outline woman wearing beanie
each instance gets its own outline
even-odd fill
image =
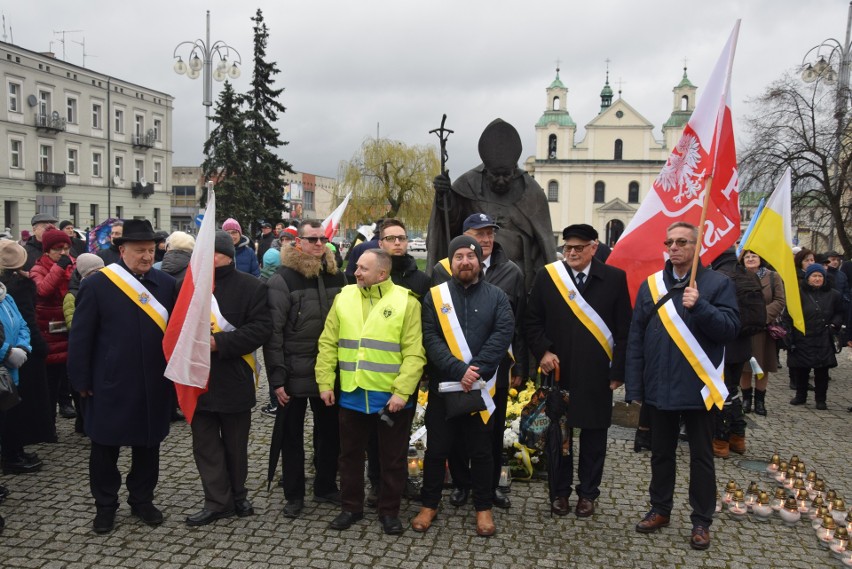
[[[253,245],[248,237],[243,234],[240,224],[234,218],[228,218],[222,225],[222,230],[226,232],[231,236],[236,250],[236,254],[234,260],[235,265],[238,270],[251,274],[256,277],[260,277],[260,269]]]
[[[814,372],[816,409],[827,410],[826,398],[829,376],[828,369],[837,366],[832,336],[832,332],[840,329],[844,319],[843,309],[840,294],[828,284],[824,267],[818,263],[813,263],[805,268],[805,278],[800,283],[801,302],[806,334],[793,327],[789,314],[784,314],[788,329],[792,330],[791,340],[787,361],[791,376],[796,386],[796,396],[790,401],[790,405],[803,405],[807,402],[808,378],[811,368]]]
[[[73,277],[67,293],[63,299],[63,313],[67,328],[70,333],[74,311],[76,304],[76,298],[79,287],[83,280],[98,271],[104,267],[104,263],[103,259],[94,254],[84,253],[77,257],[75,261],[76,271],[79,276],[76,287],[73,286]]]
[[[64,319],[62,304],[75,268],[73,259],[69,256],[71,241],[66,233],[51,227],[42,234],[43,253],[30,271],[30,276],[36,284],[36,317],[39,329],[48,346],[47,367],[48,386],[50,390],[52,413],[55,417],[56,406],[58,402],[61,415],[66,418],[76,418],[76,413],[71,403],[71,392],[66,368],[68,345],[68,335]]]

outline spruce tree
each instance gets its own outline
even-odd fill
[[[276,63],[265,61],[269,32],[263,18],[262,12],[259,8],[252,20],[254,24],[254,67],[250,90],[241,98],[246,106],[245,117],[246,134],[245,146],[248,156],[248,167],[246,177],[251,189],[255,214],[252,221],[267,220],[273,222],[280,218],[282,209],[282,191],[283,185],[280,176],[286,172],[293,172],[291,166],[277,154],[276,150],[288,144],[280,139],[279,132],[274,125],[279,115],[287,110],[278,100],[285,89],[273,89],[274,78],[280,71]]]

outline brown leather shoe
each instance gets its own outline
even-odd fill
[[[730,452],[730,442],[714,438],[712,444],[714,457],[719,458],[728,459]]]
[[[570,510],[569,502],[567,496],[559,496],[551,503],[551,512],[559,516],[564,516],[568,514]]]
[[[729,438],[729,447],[732,452],[742,455],[746,452],[746,441],[745,436],[741,435],[731,434]]]
[[[636,531],[640,533],[651,533],[660,529],[660,528],[669,526],[670,521],[670,517],[661,515],[657,512],[652,510],[646,514],[644,518],[635,527]]]
[[[496,527],[493,520],[492,511],[490,510],[477,511],[476,533],[480,536],[485,537],[492,537],[496,532]]]
[[[414,531],[419,532],[425,532],[430,528],[432,523],[437,518],[438,510],[425,507],[421,507],[420,511],[416,517],[411,520],[411,526]]]
[[[703,526],[695,526],[692,530],[690,545],[692,549],[699,550],[706,550],[710,544],[710,534],[709,529]]]
[[[594,501],[588,498],[580,497],[576,505],[575,509],[575,513],[577,517],[582,518],[590,517],[595,513],[595,508]]]

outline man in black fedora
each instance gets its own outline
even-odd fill
[[[162,346],[163,334],[175,300],[175,279],[169,275],[153,268],[156,236],[148,220],[127,220],[122,235],[113,241],[120,251],[120,259],[84,280],[78,293],[68,357],[68,371],[72,386],[82,395],[85,431],[91,441],[90,470],[90,486],[97,510],[92,529],[97,533],[107,533],[113,530],[122,478],[117,466],[120,447],[132,447],[131,468],[126,480],[132,514],[151,526],[162,524],[163,515],[153,504],[154,490],[158,481],[160,444],[168,434],[171,412],[174,407],[174,387],[164,376],[166,364]]]

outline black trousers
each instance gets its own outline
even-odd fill
[[[378,438],[378,462],[380,470],[380,482],[378,498],[378,515],[383,516],[398,517],[401,499],[407,480],[407,455],[409,434],[414,412],[414,408],[404,409],[391,415],[395,423],[392,427],[379,420],[379,415],[362,413],[341,407],[339,416],[340,432],[340,457],[339,462],[342,510],[348,512],[359,513],[363,511],[364,503],[364,461],[369,439],[374,435]]]
[[[729,393],[725,401],[722,411],[715,414],[714,438],[725,441],[729,440],[731,434],[745,436],[746,423],[742,407],[742,399],[739,395],[739,383],[743,369],[747,362],[739,363],[725,363],[724,368],[724,381]]]
[[[471,483],[474,507],[477,511],[490,510],[492,506],[493,491],[492,480],[493,473],[492,432],[495,419],[494,415],[484,424],[479,414],[461,416],[447,419],[444,398],[436,391],[430,390],[429,403],[426,409],[425,425],[427,429],[428,445],[425,453],[423,483],[421,494],[423,507],[437,509],[441,500],[445,471],[445,465],[457,438],[462,440],[470,461]]]
[[[822,367],[820,368],[813,368],[814,376],[814,396],[816,402],[826,402],[827,398],[827,390],[829,379],[829,367]],[[808,389],[808,380],[811,368],[791,367],[789,369],[790,376],[796,387],[796,397],[806,401]]]
[[[65,363],[60,363],[56,364],[51,364],[46,366],[46,374],[52,412],[52,415],[55,420],[57,404],[66,405],[70,405],[72,401],[70,391],[70,386],[67,374],[67,367]]]
[[[117,464],[121,447],[104,445],[92,441],[90,453],[90,487],[97,508],[118,509],[118,492],[121,485],[121,476]],[[129,494],[127,502],[131,505],[145,504],[153,502],[154,490],[158,482],[159,468],[159,445],[153,447],[133,446],[132,451],[131,469],[126,478],[126,484]]]
[[[278,413],[284,413],[284,435],[282,449],[282,481],[285,497],[288,501],[296,499],[303,499],[305,495],[305,470],[304,431],[306,410],[309,401],[313,417],[313,462],[315,473],[313,492],[316,497],[338,492],[337,482],[338,458],[340,449],[339,442],[339,408],[335,406],[327,407],[319,397],[301,398],[293,397],[284,408],[279,408]]]
[[[496,388],[493,399],[496,407],[491,419],[494,423],[490,445],[493,459],[492,476],[492,490],[497,488],[499,481],[504,450],[503,443],[509,388]],[[457,437],[449,456],[448,464],[454,487],[469,490],[472,486],[470,463],[463,437]]]
[[[649,488],[650,500],[653,509],[663,515],[670,516],[673,506],[673,497],[676,478],[676,456],[680,422],[682,418],[686,426],[690,451],[689,501],[692,508],[691,519],[693,526],[700,525],[707,527],[711,525],[716,502],[716,491],[715,468],[712,446],[714,426],[715,407],[709,411],[704,410],[664,411],[646,404],[649,408],[649,414],[651,421],[651,480]]]
[[[246,481],[248,473],[248,442],[251,423],[251,410],[237,413],[218,413],[206,411],[196,411],[191,425],[194,458],[201,478],[205,499],[204,508],[214,512],[230,511],[234,509],[234,503],[247,497]]]
[[[599,497],[600,493],[599,487],[601,483],[607,450],[607,437],[608,429],[581,429],[579,437],[579,456],[577,472],[579,481],[575,488],[577,495],[594,501]],[[573,484],[573,459],[574,453],[569,454],[570,467],[568,485]]]

